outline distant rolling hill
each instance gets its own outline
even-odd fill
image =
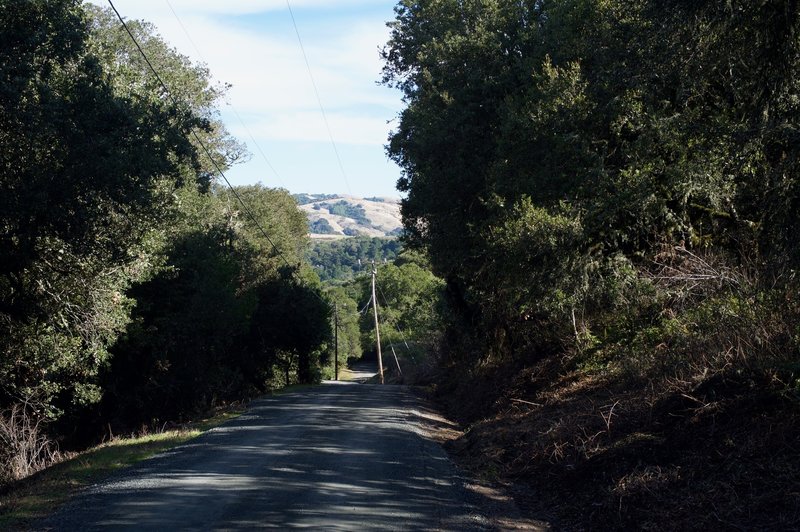
[[[378,237],[394,237],[399,235],[402,230],[399,198],[358,198],[346,195],[302,194],[296,194],[295,198],[303,211],[308,215],[310,234],[313,239],[337,239],[355,236]]]

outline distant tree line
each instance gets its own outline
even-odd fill
[[[339,197],[339,195],[333,194],[308,194],[302,193],[298,194],[292,194],[298,205],[304,205],[321,201],[332,199]]]
[[[350,203],[344,200],[339,201],[334,203],[318,203],[313,206],[315,210],[325,209],[330,214],[352,219],[367,227],[371,227],[371,221],[367,218],[365,209],[360,205]]]
[[[258,222],[253,222],[227,189],[215,184],[215,165],[225,169],[246,156],[244,148],[224,130],[216,107],[225,89],[211,82],[209,71],[171,49],[148,23],[128,21],[132,31],[178,101],[176,106],[165,93],[112,13],[71,0],[10,0],[0,4],[0,410],[22,404],[27,415],[46,422],[49,435],[70,445],[89,441],[105,426],[124,428],[189,418],[217,404],[243,398],[294,382],[313,382],[321,377],[329,358],[330,308],[323,300],[318,276],[305,260],[307,221],[288,192],[255,186],[237,189]],[[0,448],[1,482],[12,475],[5,467],[13,449]],[[210,149],[210,157],[199,147],[195,135]]]
[[[359,275],[369,271],[369,264],[373,261],[381,263],[394,261],[402,249],[402,244],[396,239],[372,237],[357,236],[339,240],[315,240],[308,249],[306,256],[308,261],[317,272],[321,280],[328,282],[339,282],[351,280]]]

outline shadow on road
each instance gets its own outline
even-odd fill
[[[439,445],[428,437],[420,425],[421,402],[404,387],[336,383],[268,398],[253,403],[247,413],[179,448],[143,463],[92,489],[42,524],[49,529],[147,528],[166,529],[180,528],[231,529],[308,527],[335,530],[457,530],[494,528],[481,514],[479,496],[465,489],[463,481]]]

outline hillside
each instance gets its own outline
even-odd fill
[[[402,228],[399,202],[398,198],[360,198],[344,195],[299,194],[294,196],[303,212],[308,216],[311,237],[315,239],[334,239],[352,236],[385,237],[399,236]]]

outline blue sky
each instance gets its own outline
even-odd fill
[[[379,50],[390,36],[385,23],[393,18],[394,0],[290,0],[308,58],[341,160],[346,178],[342,175],[307,71],[285,0],[113,0],[116,7],[127,18],[147,20],[155,24],[162,36],[181,53],[197,61],[207,63],[216,80],[233,85],[221,110],[226,127],[249,148],[253,158],[226,173],[234,184],[262,183],[287,188],[292,192],[349,193],[358,196],[398,196],[395,185],[401,170],[386,158],[384,147],[393,122],[403,105],[398,91],[377,85],[381,67]],[[272,171],[250,138],[251,133],[276,172]],[[101,0],[89,0],[97,5],[109,5]]]

